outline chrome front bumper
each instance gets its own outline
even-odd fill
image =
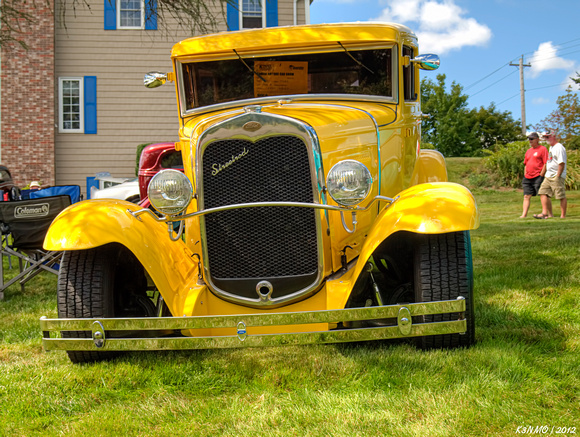
[[[42,316],[40,323],[43,334],[43,346],[46,350],[89,351],[168,350],[203,349],[274,346],[351,342],[459,333],[466,333],[467,323],[464,314],[466,307],[465,299],[461,297],[456,300],[350,309],[286,313],[185,317],[143,318],[126,319],[118,318],[90,319],[48,319]],[[246,328],[283,325],[306,325],[316,323],[332,323],[395,318],[397,323],[392,326],[330,330],[326,331],[248,335]],[[106,334],[110,331],[141,331],[192,330],[206,328],[235,328],[238,335],[202,337],[109,338]],[[412,316],[442,314],[459,313],[458,320],[426,323],[412,323]],[[92,338],[60,338],[61,331],[85,331],[92,332]],[[56,334],[59,338],[51,337],[51,332]]]

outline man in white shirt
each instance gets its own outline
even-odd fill
[[[548,159],[543,171],[545,178],[538,192],[541,197],[542,209],[542,213],[533,215],[535,218],[542,219],[553,217],[551,198],[560,199],[561,219],[566,217],[567,201],[565,191],[566,166],[567,158],[566,151],[562,144],[558,142],[556,134],[552,131],[548,131],[542,136],[550,145]]]

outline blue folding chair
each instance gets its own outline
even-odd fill
[[[71,204],[77,202],[81,200],[81,195],[80,186],[76,185],[61,185],[59,186],[54,186],[42,189],[36,191],[32,191],[28,194],[30,199],[36,199],[61,195],[68,195],[71,200]]]

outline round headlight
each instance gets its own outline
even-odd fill
[[[159,172],[152,178],[148,187],[148,196],[151,204],[155,209],[164,214],[170,215],[174,215],[178,214],[187,208],[192,198],[193,190],[191,183],[187,177],[180,171],[168,169]]]
[[[328,174],[326,182],[329,194],[337,203],[346,206],[356,205],[365,199],[369,193],[372,185],[372,178],[370,173],[366,166],[359,162],[354,160],[344,160],[334,165]]]

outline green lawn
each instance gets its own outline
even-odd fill
[[[23,294],[15,285],[6,291],[6,300],[0,303],[0,436],[84,436],[88,435],[189,436],[510,436],[546,425],[553,434],[565,427],[576,431],[559,435],[579,435],[580,427],[580,192],[569,192],[569,218],[545,220],[521,219],[521,191],[474,191],[482,214],[481,228],[471,233],[475,273],[476,345],[469,349],[421,352],[409,344],[383,342],[353,345],[334,345],[256,349],[131,354],[112,362],[89,365],[71,365],[65,353],[42,351],[38,320],[43,315],[56,317],[56,278],[44,275],[32,281]],[[533,198],[531,212],[539,211],[539,199]]]

